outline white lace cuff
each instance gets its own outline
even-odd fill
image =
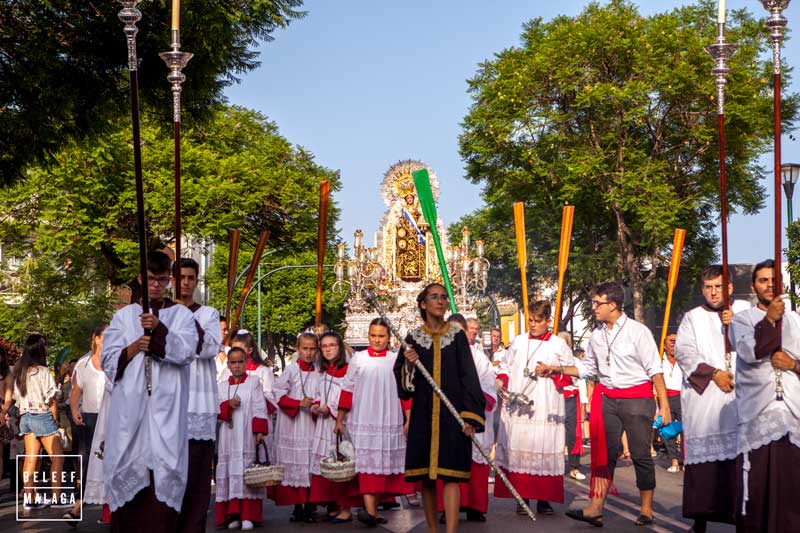
[[[413,381],[416,371],[416,367],[412,367],[411,371],[407,371],[407,366],[404,362],[403,371],[403,388],[409,392],[415,392],[415,387]]]

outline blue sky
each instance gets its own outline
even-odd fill
[[[353,231],[362,228],[369,246],[385,209],[378,190],[383,174],[395,161],[418,158],[432,167],[439,177],[441,189],[439,216],[447,225],[482,205],[479,186],[466,181],[458,149],[459,126],[470,105],[466,81],[474,75],[478,64],[505,48],[517,45],[523,23],[531,18],[578,14],[588,2],[569,0],[558,1],[514,0],[491,2],[476,0],[401,1],[359,0],[306,0],[307,19],[294,22],[287,30],[276,32],[274,41],[260,47],[261,68],[244,76],[241,83],[226,90],[229,102],[258,110],[276,122],[283,136],[314,153],[319,164],[341,171],[343,187],[333,198],[343,210],[339,225],[343,238],[351,244]],[[729,225],[729,256],[731,262],[753,262],[772,256],[772,199],[759,215],[734,217]],[[637,2],[643,14],[650,14],[692,2],[653,0]],[[729,9],[746,7],[763,19],[767,13],[757,0],[728,0]],[[783,161],[800,161],[796,142],[783,137]],[[785,45],[783,55],[794,66],[800,59],[800,50],[795,40]],[[785,13],[791,28],[800,23],[800,7],[792,3]],[[770,169],[772,157],[769,153],[764,163]]]

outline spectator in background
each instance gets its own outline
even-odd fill
[[[91,346],[91,351],[77,362],[73,376],[69,404],[71,414],[75,427],[75,433],[78,453],[81,457],[84,473],[88,468],[90,457],[90,453],[105,389],[109,385],[108,380],[101,366],[101,358],[103,335],[107,324],[100,324],[92,331]],[[79,519],[80,507],[80,500],[78,500],[72,510],[65,514],[63,518],[68,519]],[[81,497],[85,486],[83,479],[81,479]]]
[[[43,502],[52,503],[51,507],[58,508],[73,507],[69,504],[61,504],[61,475],[63,468],[63,451],[57,424],[58,415],[55,396],[57,390],[55,381],[47,366],[46,357],[47,351],[45,338],[38,334],[32,334],[26,339],[22,356],[14,368],[14,390],[13,397],[19,407],[21,413],[20,432],[24,437],[25,454],[23,484],[29,499],[24,508],[31,509],[39,508]],[[38,457],[43,446],[50,457],[53,492],[52,499],[46,495],[38,503],[33,483]]]
[[[662,366],[664,374],[670,408],[674,420],[682,420],[680,394],[683,378],[682,372],[675,359],[676,345],[676,334],[672,333],[665,338],[665,356],[662,361]],[[671,463],[667,470],[671,473],[676,473],[680,471],[680,463],[683,457],[682,442],[682,436],[679,441],[677,435],[675,438],[663,441]]]
[[[497,370],[504,356],[506,351],[502,343],[502,331],[496,327],[491,328],[491,339],[490,358],[494,367]],[[496,420],[500,420],[498,416]]]
[[[582,451],[582,429],[583,415],[579,392],[579,384],[583,379],[575,377],[569,377],[570,384],[563,387],[562,391],[565,401],[565,444],[567,452],[569,476],[577,480],[585,480],[585,475],[579,470]],[[557,333],[566,343],[572,350],[572,336],[569,332],[564,331]]]

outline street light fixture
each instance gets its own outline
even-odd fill
[[[800,164],[792,163],[786,163],[781,165],[782,183],[787,202],[787,209],[788,225],[793,224],[793,219],[792,200],[794,187],[800,176]],[[795,286],[794,279],[790,277],[790,293],[794,298],[795,290]],[[791,301],[791,309],[796,311],[796,305],[793,298]]]

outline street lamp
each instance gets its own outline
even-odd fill
[[[788,225],[793,224],[792,198],[794,187],[800,176],[800,164],[792,163],[786,163],[781,165],[782,183],[787,202],[787,207]],[[794,277],[790,277],[790,293],[794,298],[795,290]],[[792,311],[796,310],[796,305],[792,297],[791,304]]]

